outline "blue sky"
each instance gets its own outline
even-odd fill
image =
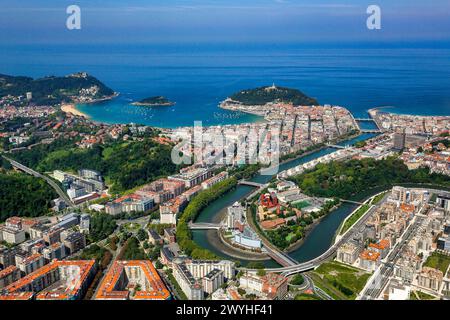
[[[0,42],[12,44],[21,43],[110,43],[197,42],[233,42],[238,43],[267,42],[278,43],[291,42],[300,43],[304,42],[401,41],[450,41],[450,0],[370,0],[232,0],[68,0],[0,0]],[[82,12],[82,30],[69,31],[65,28],[66,14],[66,7],[72,4],[80,5]],[[372,4],[378,4],[382,10],[382,31],[369,31],[366,27],[366,8]]]

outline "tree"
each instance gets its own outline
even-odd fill
[[[292,278],[291,283],[293,285],[299,286],[302,285],[304,282],[304,278],[301,274],[297,274]]]
[[[139,229],[137,233],[137,237],[139,241],[143,241],[147,239],[148,239],[148,235],[146,231],[142,229]]]
[[[250,262],[247,264],[247,268],[250,269],[264,269],[264,263],[260,262],[256,262],[252,261],[254,262]]]
[[[58,197],[55,191],[47,184],[45,180],[19,173],[5,174],[0,173],[0,222],[1,222],[12,216],[31,217],[36,217],[45,215],[49,213],[52,206],[52,200]]]
[[[266,273],[265,269],[260,269],[257,271],[257,275],[260,277],[262,277],[266,275]]]
[[[163,264],[158,260],[156,260],[155,264],[155,268],[158,269],[162,269],[163,268]]]
[[[100,240],[105,239],[113,233],[117,226],[116,222],[112,216],[105,213],[95,213],[91,215],[91,227],[89,235],[90,242],[96,242]]]

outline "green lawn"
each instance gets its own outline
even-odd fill
[[[302,209],[310,206],[311,204],[307,201],[300,201],[302,202],[294,203],[293,206],[294,207],[301,210]]]
[[[364,204],[354,213],[346,220],[340,231],[340,233],[341,235],[345,233],[348,229],[352,227],[355,222],[369,210],[370,206],[371,205],[365,204]]]
[[[386,192],[384,192],[380,194],[373,198],[372,203],[374,205],[378,204],[384,197],[386,194]]]
[[[363,288],[370,276],[370,274],[358,269],[336,262],[327,262],[318,267],[313,273],[317,276],[324,287],[329,288],[326,290],[320,286],[319,286],[332,296],[337,296],[340,299],[355,299],[357,295]],[[333,295],[329,293],[329,291],[333,292]]]
[[[130,232],[136,232],[140,229],[140,225],[138,223],[134,223],[130,222],[131,223],[127,223],[122,226],[126,229],[124,230],[126,230]]]
[[[432,300],[436,299],[436,297],[420,291],[411,291],[410,296],[410,300]]]
[[[322,300],[321,298],[313,294],[307,294],[304,293],[296,295],[294,299],[297,300]]]
[[[445,274],[450,264],[450,256],[445,255],[437,252],[433,252],[428,258],[424,264],[424,266],[430,267],[439,270],[441,270],[445,276]]]

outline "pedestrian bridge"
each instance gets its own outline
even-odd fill
[[[348,149],[352,147],[350,146],[344,146],[332,144],[327,144],[327,146],[332,148],[339,149]]]
[[[355,118],[356,121],[365,122],[374,122],[374,119],[370,118]]]
[[[381,130],[377,129],[361,129],[360,132],[365,133],[381,133]]]
[[[265,186],[266,185],[255,182],[248,181],[244,180],[241,180],[237,183],[240,185],[244,185],[258,188],[262,188],[265,187]]]
[[[218,230],[222,227],[221,224],[207,223],[194,223],[190,222],[188,225],[189,229],[194,230]]]

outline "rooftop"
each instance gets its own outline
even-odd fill
[[[135,300],[166,300],[170,298],[170,294],[150,260],[132,260],[130,261],[115,261],[101,283],[95,299],[100,300],[124,300],[128,299]],[[137,279],[148,284],[149,288],[136,291],[132,297],[126,285],[131,281],[127,279],[127,270],[132,268],[138,268],[141,272],[140,277],[143,279]],[[121,277],[125,277],[128,281],[120,282],[124,279]]]

